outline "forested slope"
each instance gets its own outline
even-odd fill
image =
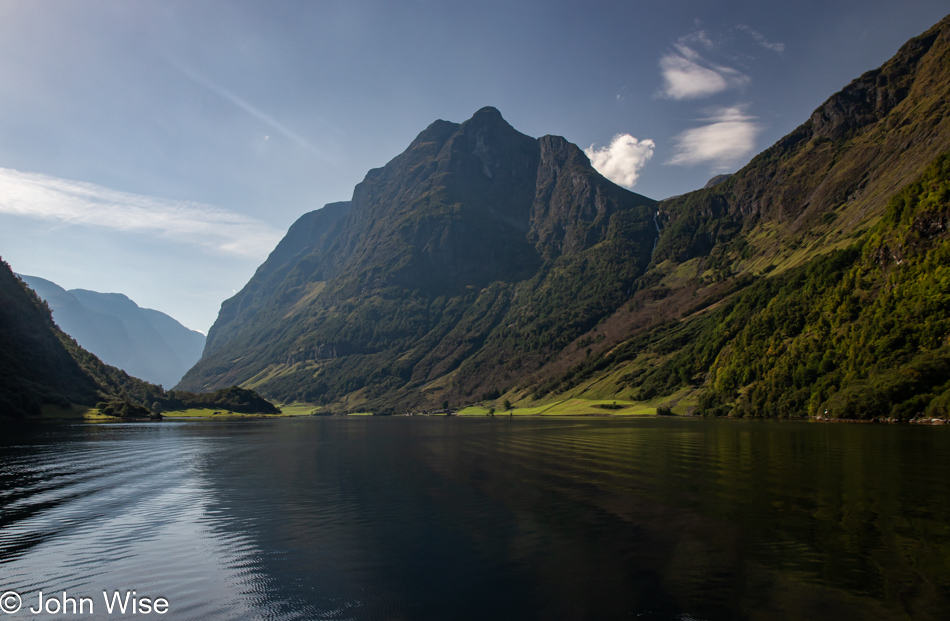
[[[710,310],[664,326],[573,369],[550,388],[565,393],[584,383],[592,384],[621,368],[625,369],[614,385],[618,394],[634,400],[656,399],[692,387],[701,395],[694,413],[743,416],[801,416],[806,414],[846,418],[913,418],[919,414],[947,417],[950,376],[950,153],[937,158],[920,178],[891,199],[881,220],[849,247],[823,255],[781,274],[752,282]]]

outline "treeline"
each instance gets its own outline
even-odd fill
[[[182,391],[173,391],[151,394],[146,397],[140,395],[137,400],[152,398],[150,405],[146,406],[129,399],[130,395],[125,395],[125,399],[113,398],[98,402],[95,407],[103,414],[124,418],[154,418],[165,412],[192,409],[212,409],[226,411],[233,413],[264,414],[280,414],[281,410],[251,390],[233,386],[210,393],[194,393]]]
[[[134,396],[126,394],[123,398],[111,398],[96,404],[96,409],[108,416],[115,416],[121,418],[154,418],[164,412],[190,409],[194,408],[222,410],[244,414],[280,414],[280,408],[251,390],[234,386],[209,393],[198,393],[181,391],[157,392]],[[143,400],[152,402],[148,406],[135,402]]]
[[[220,389],[212,393],[195,393],[183,391],[168,391],[164,398],[154,401],[151,406],[152,410],[158,413],[171,410],[181,410],[193,408],[208,408],[224,410],[237,413],[243,413],[280,414],[281,410],[252,390],[232,386],[232,387]]]

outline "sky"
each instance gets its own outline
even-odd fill
[[[142,306],[166,312],[192,329],[208,332],[223,301],[240,290],[297,217],[331,202],[347,199],[369,169],[381,166],[404,150],[416,135],[437,118],[461,123],[483,106],[495,106],[516,129],[531,136],[561,135],[585,150],[595,167],[614,182],[657,200],[697,189],[714,175],[735,170],[807,119],[812,111],[851,80],[887,61],[906,40],[923,32],[950,11],[947,0],[696,1],[436,0],[247,1],[235,0],[0,0],[0,255],[16,272],[45,278],[65,287],[124,293]]]

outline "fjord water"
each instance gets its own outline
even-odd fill
[[[351,417],[264,421],[48,426],[6,432],[0,442],[0,591],[18,591],[25,605],[14,617],[44,618],[28,612],[38,593],[94,598],[95,618],[107,618],[101,591],[134,590],[138,597],[165,597],[174,619],[913,619],[950,619],[950,428],[700,420],[379,418]]]

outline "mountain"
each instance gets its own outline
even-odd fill
[[[122,370],[106,364],[83,348],[55,324],[48,304],[14,274],[7,263],[0,259],[0,419],[19,419],[41,415],[45,405],[57,406],[66,412],[73,405],[94,406],[103,414],[124,418],[139,418],[152,417],[159,411],[193,408],[210,408],[249,413],[280,413],[279,409],[250,390],[232,387],[201,395],[171,391],[131,376]]]
[[[742,416],[910,417],[947,414],[950,384],[950,282],[947,275],[950,115],[950,17],[904,45],[888,63],[865,74],[828,99],[806,121],[735,174],[705,188],[658,203],[618,187],[601,177],[578,148],[559,137],[529,138],[512,129],[495,109],[482,109],[462,125],[437,120],[385,168],[370,171],[349,200],[303,216],[242,291],[223,304],[201,360],[182,380],[182,387],[207,390],[236,382],[268,395],[326,404],[329,409],[398,410],[501,398],[541,409],[576,400],[669,408],[674,412]]]
[[[75,339],[85,349],[93,353],[106,363],[124,370],[131,375],[152,383],[171,387],[177,384],[186,371],[200,358],[205,339],[202,334],[186,328],[166,314],[150,309],[141,308],[126,296],[115,293],[99,293],[80,289],[66,290],[52,282],[35,276],[19,275],[52,309],[54,319],[60,328]]]
[[[561,360],[563,370],[537,382],[530,395],[541,400],[608,397],[665,404],[683,412],[762,416],[822,415],[827,417],[908,419],[920,414],[946,416],[950,291],[946,277],[948,180],[947,155],[950,142],[950,17],[905,44],[890,61],[858,78],[820,106],[807,121],[721,184],[660,203],[663,231],[652,264],[631,303],[615,312],[592,337],[603,340],[588,359]]]
[[[655,202],[614,185],[594,170],[581,150],[559,137],[530,138],[514,130],[494,108],[484,108],[463,124],[437,120],[386,166],[369,172],[348,203],[338,203],[302,216],[243,290],[226,302],[209,334],[203,358],[182,380],[182,389],[209,390],[236,382],[284,398],[355,407],[420,406],[506,388],[599,321],[626,296],[647,265],[657,238]]]

